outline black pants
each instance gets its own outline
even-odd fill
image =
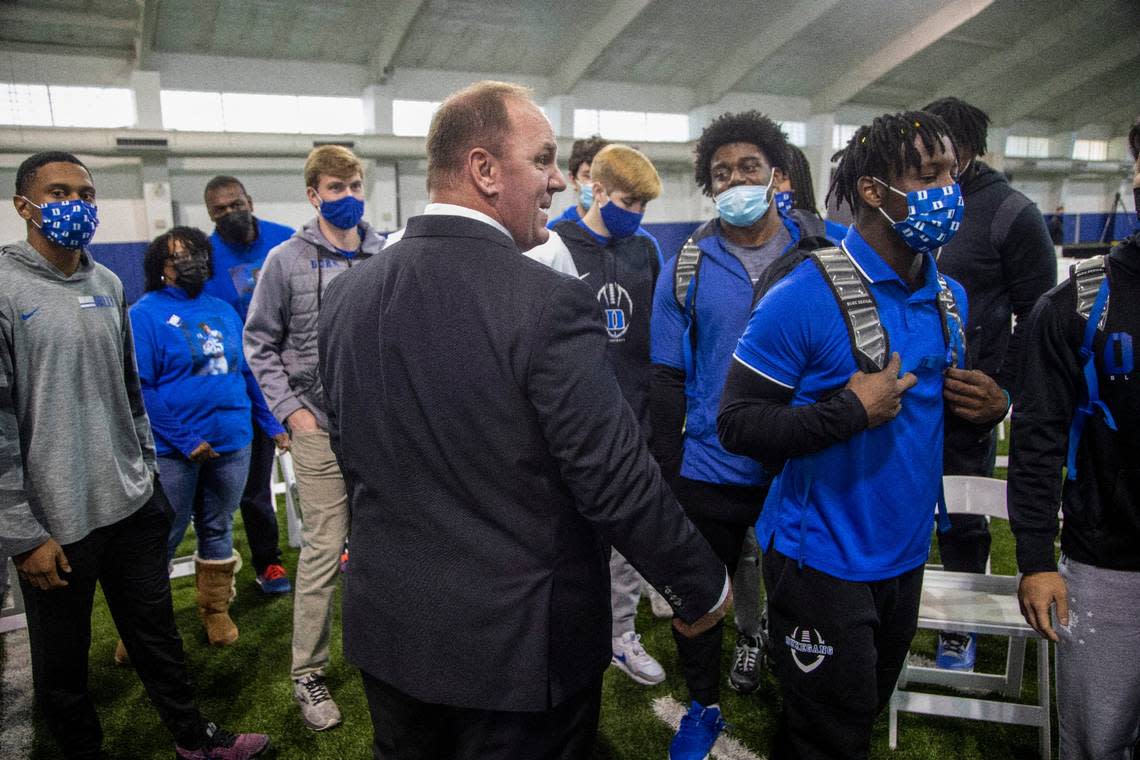
[[[958,514],[950,514],[951,526],[949,532],[937,534],[941,560],[945,570],[959,572],[984,573],[991,546],[992,539],[985,515]]]
[[[272,439],[259,428],[255,420],[248,478],[239,504],[255,572],[261,575],[270,564],[281,564],[281,553],[279,547],[279,529],[271,491],[271,479],[276,447]]]
[[[508,712],[455,707],[421,702],[362,671],[362,678],[374,729],[373,760],[535,760],[584,760],[592,755],[598,725],[602,678],[561,704],[545,712]]]
[[[61,575],[70,585],[51,591],[39,591],[21,579],[21,589],[25,600],[36,701],[67,758],[99,757],[102,738],[101,726],[87,688],[92,608],[96,582],[101,585],[107,604],[136,671],[160,717],[180,745],[196,743],[200,735],[202,720],[195,703],[185,664],[181,639],[175,626],[166,558],[171,516],[161,506],[164,497],[158,495],[126,519],[94,531],[81,540],[62,547],[73,571]]]
[[[726,566],[731,577],[735,573],[747,529],[755,523],[767,493],[767,487],[748,487],[708,483],[681,477],[673,487],[678,500],[695,526],[706,539],[717,556]],[[673,633],[690,697],[705,707],[719,702],[721,673],[720,660],[724,623],[719,622],[709,630],[692,638],[685,637],[673,629]]]
[[[783,709],[772,755],[773,760],[825,760],[869,757],[872,722],[889,701],[916,630],[923,572],[922,566],[890,579],[871,582],[845,581],[805,566],[801,569],[795,560],[771,549],[764,556],[763,571],[767,592],[773,668],[781,683]]]

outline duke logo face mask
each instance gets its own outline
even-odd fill
[[[930,252],[949,242],[959,229],[964,211],[964,198],[957,183],[938,188],[911,191],[904,193],[878,178],[871,178],[895,193],[903,196],[907,199],[908,214],[903,220],[895,221],[880,206],[879,211],[892,225],[895,230],[908,246],[920,253]]]
[[[97,208],[94,204],[81,200],[72,200],[53,202],[38,205],[23,196],[19,196],[31,205],[41,210],[42,223],[37,226],[50,241],[65,248],[73,250],[83,248],[92,238],[98,225]]]
[[[792,211],[794,204],[794,191],[782,191],[774,194],[773,199],[776,206],[777,210],[781,215],[785,215]]]

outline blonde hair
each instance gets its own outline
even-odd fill
[[[357,156],[348,148],[338,145],[323,145],[313,149],[307,157],[304,167],[304,176],[307,187],[317,188],[320,175],[332,176],[339,179],[348,180],[358,173],[363,176],[363,167]]]
[[[631,147],[620,144],[611,144],[599,151],[594,158],[590,170],[591,180],[602,184],[608,192],[620,191],[650,201],[660,196],[662,189],[662,184],[658,173],[651,161],[641,152]]]
[[[520,85],[500,81],[484,80],[473,84],[448,96],[434,114],[426,140],[428,167],[427,187],[431,189],[448,185],[461,170],[467,153],[475,147],[482,147],[495,156],[502,156],[512,128],[506,102],[511,99],[527,102],[532,102],[532,90]]]

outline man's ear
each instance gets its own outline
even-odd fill
[[[34,207],[24,198],[17,195],[12,198],[14,207],[20,217],[25,221],[30,221],[33,217]]]
[[[306,194],[309,201],[314,207],[319,210],[321,200],[315,188],[311,187],[306,187]]]
[[[609,200],[609,196],[603,185],[599,182],[595,181],[590,182],[593,188],[593,198],[592,207],[595,206],[600,207],[606,204]]]
[[[777,167],[772,170],[771,184],[774,192],[780,192],[783,185],[788,182],[788,178],[783,169]]]
[[[493,197],[498,195],[500,191],[500,169],[497,158],[484,148],[477,147],[470,150],[467,156],[467,170],[472,181],[482,194],[488,197]]]
[[[245,197],[248,207],[249,205],[249,212],[252,214],[254,210],[254,203],[252,197],[247,193]]]
[[[857,182],[857,191],[859,196],[866,205],[872,208],[879,208],[883,206],[884,198],[885,188],[870,177],[866,176],[861,176]]]

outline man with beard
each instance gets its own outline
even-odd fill
[[[244,323],[258,275],[269,251],[293,235],[293,228],[254,217],[254,202],[236,176],[219,175],[208,181],[204,194],[206,209],[216,228],[210,237],[214,264],[213,274],[206,284],[205,293],[221,299],[235,308]],[[282,561],[279,545],[279,533],[270,484],[274,458],[274,440],[255,424],[248,477],[241,499],[240,508],[259,589],[265,594],[285,594],[291,592],[291,585]]]

